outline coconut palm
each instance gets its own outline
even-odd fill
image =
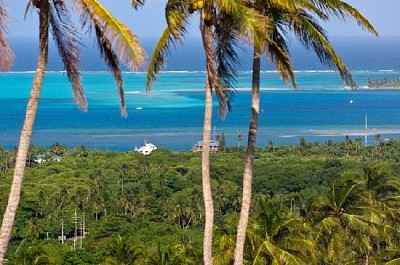
[[[68,150],[67,146],[63,144],[56,142],[50,146],[49,150],[53,155],[62,157],[62,156],[66,155],[66,154]]]
[[[390,245],[394,238],[398,239],[400,235],[397,225],[397,221],[400,217],[400,211],[398,210],[400,205],[400,198],[398,195],[400,191],[400,181],[390,175],[388,171],[383,166],[371,166],[369,165],[364,167],[364,171],[362,177],[366,182],[366,187],[362,194],[362,202],[365,204],[362,208],[364,216],[369,223],[379,227],[379,234],[375,241],[375,247],[379,250],[383,249],[382,245]],[[380,244],[382,240],[385,244]]]
[[[257,214],[257,219],[251,223],[250,228],[251,233],[247,232],[247,238],[250,234],[254,235],[251,240],[255,250],[253,255],[250,256],[254,259],[252,264],[306,264],[310,263],[315,264],[317,257],[317,253],[315,244],[309,236],[311,228],[302,218],[294,215],[280,202],[278,198],[274,199],[270,199],[265,196],[260,196],[258,203],[259,207]]]
[[[105,261],[100,264],[107,265],[126,265],[143,264],[144,260],[144,252],[142,247],[136,244],[129,238],[118,236],[111,240],[108,244],[106,251],[106,255],[107,257]]]
[[[226,112],[230,107],[231,88],[234,82],[235,72],[234,66],[238,64],[238,59],[234,47],[239,35],[247,39],[256,39],[253,35],[260,31],[263,18],[245,5],[244,1],[231,0],[227,1],[215,0],[194,1],[168,0],[166,7],[166,17],[168,26],[163,32],[150,60],[147,78],[147,88],[150,88],[151,82],[155,80],[157,74],[165,64],[165,58],[171,45],[182,42],[186,32],[189,16],[197,9],[200,14],[200,29],[206,61],[205,108],[203,128],[202,173],[203,197],[205,210],[204,253],[204,264],[212,264],[212,235],[214,212],[211,190],[211,184],[209,170],[209,161],[212,109],[212,91],[216,93],[218,99],[220,116],[224,117]]]
[[[377,236],[377,228],[375,224],[368,222],[365,217],[363,208],[362,195],[367,181],[359,175],[351,172],[346,172],[339,178],[333,181],[330,185],[330,191],[327,197],[313,198],[310,209],[308,212],[311,219],[317,228],[316,242],[320,247],[320,251],[328,263],[338,264],[347,260],[359,259],[371,249],[372,238]]]
[[[310,236],[310,226],[300,217],[293,215],[281,200],[277,197],[272,199],[264,195],[260,195],[253,205],[253,215],[249,222],[249,226],[246,232],[246,243],[244,249],[244,259],[243,264],[298,264],[315,263],[317,258],[317,254],[315,245]],[[217,264],[232,264],[234,260],[235,241],[239,216],[231,215],[226,220],[223,227],[220,228],[221,238],[216,242],[219,252],[214,259]]]
[[[66,70],[67,75],[72,85],[75,101],[82,110],[86,111],[87,107],[78,67],[79,62],[78,49],[79,40],[70,18],[70,7],[65,0],[28,0],[27,10],[35,7],[39,15],[39,51],[37,67],[27,108],[25,119],[20,138],[14,175],[7,207],[4,214],[0,234],[0,264],[2,264],[8,244],[16,212],[19,202],[27,155],[37,111],[40,94],[47,65],[49,33],[50,29]],[[70,0],[70,2],[80,16],[82,24],[95,33],[97,43],[104,60],[113,74],[119,90],[121,109],[122,116],[126,116],[125,103],[123,93],[122,76],[118,61],[125,63],[129,68],[133,68],[143,62],[144,51],[139,44],[135,35],[125,26],[115,18],[96,0]],[[135,7],[143,1],[133,1],[132,3]]]
[[[157,248],[149,252],[146,260],[146,264],[153,265],[170,265],[174,264],[173,261],[173,254],[171,248],[164,249],[162,248],[160,243],[158,243]]]
[[[9,16],[5,6],[2,0],[0,0],[0,69],[3,71],[7,71],[11,66],[13,61],[14,55],[9,46],[6,40],[7,29],[6,28],[6,22],[9,18]]]
[[[98,221],[98,217],[100,213],[102,213],[105,209],[105,205],[103,200],[99,198],[96,198],[92,205],[92,209],[91,214],[95,216],[95,220]]]
[[[248,136],[248,143],[245,161],[245,166],[243,176],[243,193],[241,213],[239,224],[235,257],[235,264],[242,264],[244,242],[250,207],[254,156],[256,141],[256,135],[258,126],[259,104],[260,99],[259,94],[260,83],[261,55],[263,51],[276,67],[283,79],[288,82],[290,81],[295,87],[296,84],[290,61],[288,57],[288,47],[286,37],[288,36],[287,30],[292,31],[303,46],[314,51],[317,55],[321,62],[330,66],[336,66],[343,80],[351,86],[355,86],[350,73],[330,44],[324,31],[312,15],[314,14],[321,19],[327,20],[330,15],[337,16],[343,19],[352,18],[361,26],[372,33],[377,34],[374,28],[362,14],[349,5],[339,0],[330,1],[326,0],[296,1],[289,0],[283,1],[260,1],[256,0],[252,1],[253,7],[261,13],[270,18],[269,24],[273,27],[270,31],[264,33],[269,35],[270,39],[274,40],[273,44],[266,42],[264,46],[254,46],[252,86],[252,98],[251,115]]]

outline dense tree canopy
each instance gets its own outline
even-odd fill
[[[54,155],[54,147],[62,144],[55,144],[48,148],[32,147],[32,161],[26,172],[26,184],[23,189],[20,209],[17,214],[13,236],[7,256],[10,264],[40,260],[45,264],[123,264],[126,255],[135,260],[129,260],[125,264],[188,264],[198,264],[202,262],[202,233],[204,218],[201,191],[201,157],[199,153],[156,150],[148,157],[135,152],[119,152],[92,150],[83,147],[65,148],[62,156]],[[254,165],[254,193],[245,248],[244,259],[246,263],[263,264],[275,260],[284,265],[284,260],[295,260],[301,264],[311,260],[321,263],[354,262],[358,264],[367,261],[382,264],[397,258],[400,235],[398,231],[400,175],[399,159],[400,141],[390,141],[380,145],[346,149],[346,137],[342,143],[316,144],[307,143],[306,139],[297,145],[258,149]],[[229,264],[232,260],[240,205],[243,150],[238,152],[237,148],[226,148],[226,151],[211,155],[212,186],[216,212],[216,235],[214,239],[214,263],[219,264]],[[9,159],[8,168],[0,172],[0,217],[4,211],[13,169],[13,150],[2,149],[0,160]],[[46,155],[47,160],[39,164],[36,158],[40,155]],[[65,238],[64,245],[58,239],[62,231],[62,221]],[[73,220],[75,210],[77,214],[77,231]],[[71,252],[76,231],[76,250]]]

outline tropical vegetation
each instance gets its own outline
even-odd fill
[[[70,148],[57,143],[47,148],[30,146],[31,162],[27,168],[25,181],[7,256],[8,264],[100,264],[199,264],[203,263],[202,250],[204,218],[201,172],[201,154],[193,152],[176,152],[159,148],[147,157],[135,152],[120,152],[93,150],[80,146]],[[379,145],[357,147],[353,144],[349,150],[346,138],[340,143],[308,143],[305,138],[296,145],[258,148],[254,161],[254,191],[244,249],[244,264],[348,264],[393,264],[398,259],[400,234],[398,225],[399,211],[400,168],[399,163],[400,142],[396,140],[383,142]],[[210,156],[212,194],[215,205],[215,228],[213,240],[213,264],[229,264],[233,263],[238,219],[239,219],[244,150],[228,146],[225,150]],[[15,151],[1,148],[0,199],[0,216],[4,214],[15,162]],[[46,156],[44,162],[36,158]]]
[[[222,119],[230,108],[230,99],[235,79],[235,66],[240,62],[234,49],[239,37],[246,39],[256,39],[258,35],[262,34],[264,17],[250,8],[245,1],[216,1],[212,0],[196,1],[190,1],[168,0],[166,7],[167,26],[157,44],[149,63],[147,78],[147,88],[150,89],[151,82],[155,80],[157,74],[164,66],[170,46],[176,42],[181,43],[185,35],[189,17],[198,10],[200,30],[206,60],[205,105],[203,129],[202,152],[202,182],[205,213],[206,219],[204,231],[204,264],[212,264],[212,246],[214,215],[214,208],[211,191],[210,169],[209,160],[212,111],[213,98],[211,93],[215,92],[218,100],[219,112]]]
[[[75,101],[82,110],[86,111],[87,105],[80,77],[79,66],[79,38],[71,19],[70,4],[74,7],[81,20],[81,24],[94,32],[98,47],[105,62],[110,69],[115,79],[119,91],[122,116],[126,116],[125,102],[123,92],[122,74],[119,65],[120,60],[132,69],[143,62],[144,52],[134,34],[125,26],[115,18],[96,0],[75,0],[67,1],[29,0],[26,11],[33,9],[38,12],[39,20],[39,51],[36,71],[32,86],[30,97],[28,101],[24,123],[21,132],[16,159],[13,182],[9,195],[7,207],[3,217],[0,233],[0,263],[1,265],[7,248],[20,198],[27,157],[39,102],[40,95],[47,67],[49,44],[49,32],[51,32],[66,71],[67,77],[71,83]],[[4,54],[5,58],[0,59],[4,69],[9,68],[11,56],[8,47],[4,41],[4,19],[6,15],[2,2],[0,2],[0,55]],[[134,0],[133,5],[138,5]]]
[[[239,265],[243,264],[243,249],[245,241],[251,201],[253,166],[255,152],[259,110],[260,106],[260,98],[259,94],[260,86],[261,57],[263,53],[277,69],[284,82],[290,82],[296,88],[296,82],[289,54],[289,37],[295,37],[306,48],[313,51],[322,63],[328,66],[335,66],[343,80],[346,84],[354,88],[355,84],[350,72],[335,51],[329,41],[324,29],[319,23],[317,19],[326,21],[332,16],[345,20],[354,19],[362,27],[376,35],[376,31],[367,19],[357,10],[343,1],[326,1],[322,0],[306,1],[294,1],[290,0],[282,1],[259,1],[249,1],[253,9],[267,17],[265,28],[264,42],[253,41],[252,97],[251,110],[251,116],[249,124],[247,150],[243,175],[243,191],[241,212],[239,221],[235,253],[235,264]]]
[[[286,156],[280,157],[280,150],[271,141],[266,149],[256,153],[256,135],[258,124],[261,54],[264,53],[277,68],[283,80],[296,85],[287,44],[289,36],[297,37],[302,45],[314,51],[322,62],[330,66],[336,66],[343,80],[351,86],[355,86],[350,74],[330,44],[324,31],[315,18],[326,20],[336,16],[342,19],[354,19],[359,25],[372,33],[377,34],[373,27],[363,15],[345,2],[324,0],[274,1],[168,0],[166,7],[167,27],[164,31],[149,63],[147,89],[165,63],[170,45],[183,42],[190,15],[198,13],[200,29],[206,61],[205,106],[201,163],[201,185],[197,186],[195,169],[198,165],[195,154],[174,154],[193,161],[190,167],[182,161],[178,167],[164,155],[172,151],[165,150],[160,153],[157,162],[142,161],[138,155],[102,152],[89,150],[83,146],[70,150],[59,144],[35,157],[30,141],[47,64],[49,32],[52,34],[72,85],[76,102],[82,110],[86,111],[86,102],[79,74],[78,35],[71,22],[69,2],[80,16],[82,24],[94,32],[100,52],[114,76],[119,91],[122,116],[126,116],[120,61],[132,68],[143,63],[143,51],[133,33],[117,20],[96,0],[73,0],[67,1],[29,0],[27,10],[35,8],[39,15],[39,49],[38,64],[17,154],[2,149],[5,163],[0,168],[5,177],[13,170],[14,174],[3,218],[0,236],[0,263],[2,263],[17,213],[26,165],[34,172],[52,164],[56,169],[65,161],[80,164],[80,168],[72,166],[48,171],[53,177],[79,180],[82,185],[77,188],[73,184],[56,186],[56,193],[48,194],[42,190],[27,202],[30,206],[21,210],[25,225],[11,241],[19,244],[10,259],[17,263],[40,264],[74,264],[80,260],[85,260],[84,264],[198,264],[201,256],[204,264],[303,264],[309,262],[320,264],[362,263],[367,264],[394,263],[399,262],[397,255],[398,227],[394,222],[398,217],[398,179],[387,174],[398,171],[375,162],[389,157],[383,151],[386,146],[397,148],[398,143],[394,141],[385,144],[377,140],[377,148],[362,147],[360,139],[345,138],[343,145],[330,143],[326,145],[308,144],[304,138],[300,140],[298,148],[282,147]],[[238,159],[229,147],[220,155],[210,158],[210,143],[213,91],[217,96],[221,118],[229,109],[235,78],[235,66],[240,62],[235,49],[236,45],[243,40],[254,47],[251,117],[244,168],[225,168],[214,168],[215,159]],[[293,187],[288,183],[275,190],[271,178],[259,182],[261,189],[252,195],[253,176],[266,171],[257,172],[257,166],[270,167],[283,166],[281,159],[293,159],[295,155],[313,162],[317,173],[323,159],[341,173],[330,172],[308,187],[303,186],[298,176],[304,168],[298,168],[291,178]],[[73,210],[74,229],[72,236],[74,254],[65,251],[63,232],[60,247],[43,243],[43,232],[55,233],[54,218],[63,219]],[[0,0],[0,69],[8,70],[14,56],[5,41],[5,20],[9,17]],[[145,223],[159,227],[158,236],[163,229],[181,237],[179,242],[166,236],[167,247],[163,248],[149,230],[142,230]],[[81,175],[80,169],[90,170],[91,158],[98,159],[109,167]],[[94,224],[96,238],[88,234],[87,252],[83,251],[83,242],[86,237],[85,222]],[[238,178],[228,174],[235,170],[243,171],[242,200],[238,199]],[[342,164],[354,158],[354,172],[343,171]],[[198,248],[200,225],[204,225],[203,247],[202,252]],[[167,177],[177,177],[178,187],[165,185]],[[101,233],[106,228],[95,226],[103,222],[114,225],[109,232]],[[102,160],[103,156],[121,160],[114,165]],[[134,8],[144,4],[144,1],[130,1]],[[133,233],[133,227],[145,234],[138,238]],[[217,240],[212,236],[215,222],[218,228]],[[130,226],[117,227],[128,219]],[[141,160],[137,165],[124,159]],[[310,187],[319,189],[320,193],[312,193]],[[291,171],[286,167],[281,179]],[[85,217],[89,201],[90,217]],[[171,202],[163,207],[157,202]],[[153,248],[143,247],[151,241]],[[76,250],[79,239],[81,252]],[[117,179],[116,189],[111,179]],[[201,189],[204,198],[198,198]],[[83,215],[77,218],[77,210]],[[253,197],[257,203],[250,204]],[[165,167],[170,162],[173,167]],[[98,255],[92,252],[99,249]]]

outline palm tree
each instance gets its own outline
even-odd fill
[[[56,200],[57,208],[61,210],[65,208],[71,200],[70,195],[67,188],[66,187],[62,187],[57,195]]]
[[[13,61],[14,55],[9,46],[6,40],[6,35],[7,31],[6,26],[6,22],[9,18],[7,11],[3,2],[3,0],[0,0],[0,69],[3,71],[7,71],[11,66]]]
[[[143,264],[144,259],[143,248],[135,244],[131,239],[119,236],[117,236],[110,241],[107,247],[107,259],[101,264],[108,265],[126,265]]]
[[[303,157],[306,153],[307,145],[306,139],[303,137],[301,137],[299,141],[299,150],[302,156],[303,154]]]
[[[82,211],[83,211],[84,206],[86,201],[87,201],[88,195],[89,194],[88,189],[81,187],[79,187],[76,191],[74,196],[74,200],[81,212]]]
[[[269,141],[267,146],[267,150],[270,151],[274,152],[275,150],[275,145],[274,141],[270,140]]]
[[[96,216],[95,217],[95,220],[98,221],[98,217],[99,213],[102,213],[105,208],[105,205],[102,199],[97,198],[93,203],[92,206],[92,215]]]
[[[25,119],[20,138],[14,175],[7,207],[4,214],[0,234],[0,264],[2,264],[9,240],[16,212],[19,202],[26,161],[39,101],[40,94],[47,65],[49,34],[50,28],[73,89],[75,100],[81,109],[86,111],[87,107],[79,72],[78,65],[79,61],[77,44],[79,43],[77,34],[71,22],[69,7],[64,0],[29,0],[27,9],[36,8],[39,14],[39,51],[37,67],[27,108]],[[138,43],[136,36],[125,26],[115,18],[96,0],[70,0],[76,11],[80,16],[82,24],[95,32],[97,43],[103,58],[113,74],[119,91],[122,116],[126,116],[126,110],[123,92],[122,74],[119,65],[119,60],[131,68],[143,63],[143,50]],[[132,4],[136,7],[142,1],[133,1]]]
[[[224,117],[226,112],[230,107],[231,90],[234,81],[235,73],[234,67],[239,62],[234,47],[237,35],[245,35],[247,39],[256,39],[248,37],[254,35],[256,30],[260,31],[260,24],[264,20],[251,9],[242,1],[231,0],[227,1],[213,0],[203,0],[200,5],[196,4],[200,15],[200,29],[206,61],[205,109],[203,128],[202,173],[203,196],[205,211],[205,226],[203,247],[204,265],[212,264],[212,242],[214,210],[211,192],[209,157],[211,129],[212,107],[212,91],[216,93],[218,99],[220,116]],[[155,80],[156,75],[165,64],[165,58],[168,53],[169,47],[176,42],[181,43],[185,34],[189,16],[195,9],[192,1],[168,0],[166,7],[166,17],[168,26],[164,31],[150,59],[146,87],[150,88],[151,82]]]
[[[52,144],[49,149],[50,151],[53,155],[62,157],[63,156],[67,153],[68,149],[66,145],[55,142],[57,143]]]
[[[354,146],[356,154],[358,155],[358,154],[360,150],[363,145],[362,139],[359,137],[357,137],[354,141]]]
[[[309,215],[317,228],[316,242],[320,247],[320,251],[329,263],[339,264],[339,263],[354,259],[355,252],[361,255],[366,255],[371,247],[372,241],[369,237],[376,237],[377,225],[368,221],[365,217],[363,209],[363,192],[365,189],[367,181],[362,176],[350,172],[346,172],[339,178],[333,181],[330,185],[330,190],[327,197],[315,198],[312,199]]]
[[[159,243],[158,242],[157,248],[148,254],[147,261],[146,259],[146,264],[153,265],[170,265],[174,264],[173,262],[172,251],[170,248],[164,249],[161,248],[161,244]]]
[[[264,195],[260,195],[257,199],[252,209],[254,214],[249,223],[249,227],[246,231],[246,243],[244,249],[244,259],[243,264],[298,264],[315,263],[317,256],[316,248],[314,243],[310,236],[310,227],[302,218],[291,213],[286,205],[277,198],[270,198]],[[234,260],[235,241],[239,216],[235,215],[231,215],[227,217],[223,227],[219,228],[221,236],[217,242],[216,248],[220,251],[214,258],[216,264],[232,264]]]
[[[122,209],[125,216],[126,216],[128,212],[131,213],[133,213],[134,209],[134,205],[126,198],[126,196],[121,194],[118,199],[116,203],[117,203],[117,205],[118,209]]]
[[[250,207],[254,156],[255,149],[257,128],[258,128],[260,75],[261,63],[261,54],[265,51],[267,56],[276,66],[280,74],[286,82],[291,81],[294,86],[296,85],[287,49],[288,47],[285,38],[286,34],[284,28],[286,27],[294,33],[294,34],[306,48],[314,50],[322,63],[337,67],[343,80],[350,85],[355,86],[350,73],[337,55],[327,39],[323,29],[309,13],[313,13],[322,19],[328,20],[330,14],[343,19],[352,18],[356,20],[358,24],[374,34],[377,34],[373,27],[364,16],[351,6],[339,0],[332,1],[324,0],[311,0],[312,6],[309,1],[293,1],[289,0],[283,1],[260,1],[256,0],[252,2],[255,9],[270,18],[272,29],[266,33],[267,36],[266,40],[273,40],[273,42],[266,42],[264,46],[258,46],[254,45],[253,66],[252,87],[252,98],[251,115],[248,136],[248,143],[245,161],[245,166],[243,176],[243,192],[241,214],[238,231],[235,254],[235,264],[242,264],[244,242]]]
[[[235,241],[237,232],[238,214],[230,214],[226,216],[226,217],[224,222],[222,226],[217,226],[216,229],[217,233],[221,236],[215,242],[216,255],[215,253],[214,260],[215,264],[232,264],[234,260]]]
[[[309,236],[311,228],[302,218],[294,215],[277,199],[270,199],[265,196],[260,196],[258,203],[260,208],[257,212],[257,218],[250,227],[252,232],[247,231],[248,237],[253,234],[250,238],[255,249],[253,259],[253,264],[306,264],[310,263],[315,264],[317,257],[317,253],[315,244]]]

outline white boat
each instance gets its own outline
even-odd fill
[[[139,148],[135,147],[134,151],[138,152],[144,155],[149,155],[152,151],[157,149],[157,148],[154,144],[150,143],[145,143],[144,145]]]

